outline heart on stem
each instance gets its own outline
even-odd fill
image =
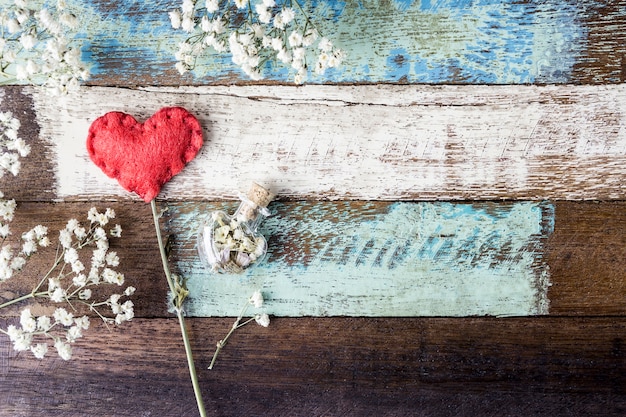
[[[96,119],[90,127],[87,139],[87,149],[91,159],[106,175],[117,180],[125,190],[137,193],[145,202],[149,202],[157,196],[162,186],[183,169],[197,154],[203,143],[202,127],[196,117],[182,107],[167,107],[161,109],[143,123],[139,123],[133,116],[122,112],[110,112]]]

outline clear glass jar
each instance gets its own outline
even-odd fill
[[[203,263],[212,271],[217,273],[238,274],[242,273],[247,269],[261,262],[267,253],[267,241],[257,230],[262,220],[270,214],[267,206],[274,196],[266,189],[254,182],[246,195],[238,194],[241,202],[238,208],[232,216],[222,211],[214,211],[202,226],[198,236],[198,253]]]

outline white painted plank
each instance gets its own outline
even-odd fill
[[[106,177],[89,161],[84,142],[91,122],[108,111],[126,111],[143,121],[163,106],[181,105],[197,115],[205,129],[205,145],[196,159],[161,192],[160,199],[208,199],[233,198],[237,190],[245,190],[252,180],[260,181],[283,197],[304,198],[405,200],[496,199],[622,199],[626,197],[626,86],[438,86],[408,85],[316,86],[297,87],[283,86],[231,86],[125,89],[93,87],[83,89],[78,95],[60,99],[30,88],[43,139],[47,140],[56,161],[58,198],[130,195]]]

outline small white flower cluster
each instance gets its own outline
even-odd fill
[[[45,341],[46,337],[52,339],[54,347],[61,358],[65,360],[71,359],[72,353],[71,343],[83,336],[83,331],[88,329],[90,324],[89,320],[87,316],[74,317],[74,315],[62,307],[57,307],[51,317],[44,315],[37,317],[33,316],[29,307],[22,310],[20,320],[20,327],[13,325],[9,325],[6,332],[16,351],[23,351],[30,350],[36,358],[43,359],[48,351],[48,345]],[[64,337],[59,336],[57,332],[53,332],[53,330],[64,329]],[[45,342],[34,343],[35,338],[42,336]]]
[[[74,45],[73,35],[78,29],[78,18],[69,11],[64,0],[57,0],[55,5],[40,7],[42,2],[29,2],[25,0],[15,0],[13,4],[0,9],[0,25],[1,29],[0,46],[0,84],[8,84],[16,82],[31,82],[44,84],[52,94],[64,94],[77,89],[80,81],[89,79],[89,71],[81,60],[80,45]]]
[[[107,208],[103,213],[92,207],[86,215],[90,226],[85,227],[76,219],[70,219],[59,233],[57,250],[52,265],[31,292],[0,303],[0,309],[34,298],[47,299],[53,304],[67,303],[75,313],[81,305],[98,316],[107,324],[120,324],[134,317],[133,302],[129,300],[121,301],[122,297],[130,297],[136,289],[130,285],[118,294],[112,294],[102,301],[94,301],[92,291],[95,286],[124,286],[125,276],[114,269],[119,266],[119,258],[115,252],[109,250],[109,236],[121,237],[122,228],[118,223],[109,229],[109,234],[105,229],[115,217],[114,210]],[[27,306],[21,311],[20,326],[9,325],[6,330],[0,328],[0,332],[8,336],[17,351],[30,350],[36,358],[43,358],[48,350],[47,341],[51,339],[54,347],[61,358],[68,360],[72,356],[71,344],[82,336],[89,326],[89,318],[85,315],[77,317],[63,307],[55,307],[52,317],[45,315],[35,317]],[[12,234],[9,225],[15,216],[16,200],[5,200],[0,190],[0,284],[24,268],[29,257],[37,253],[39,248],[51,246],[47,227],[38,225],[21,235],[20,251],[16,254],[10,240]],[[0,161],[11,158],[11,165],[1,165],[0,176],[7,170],[16,176],[20,170],[19,158],[28,155],[30,147],[16,135],[21,123],[9,113],[0,113]],[[89,261],[81,252],[88,247],[93,247]],[[101,312],[105,307],[110,309],[110,313]],[[3,156],[12,152],[14,156],[8,157]],[[41,288],[47,283],[47,291]]]
[[[131,296],[136,290],[131,286],[127,287],[120,293],[113,294],[102,301],[92,301],[92,288],[99,285],[111,285],[122,286],[125,280],[124,275],[114,270],[119,264],[119,258],[115,251],[109,251],[108,235],[104,228],[116,214],[111,208],[100,214],[96,208],[91,208],[88,213],[89,227],[83,227],[77,219],[70,219],[59,233],[59,241],[56,258],[51,268],[31,293],[7,302],[0,304],[0,308],[34,297],[47,298],[52,303],[68,303],[74,311],[81,304],[96,314],[107,324],[120,324],[134,317],[133,302],[129,299],[121,303],[121,298]],[[52,318],[45,315],[34,317],[28,307],[21,311],[20,327],[11,324],[6,330],[0,329],[0,333],[5,333],[13,343],[14,349],[18,351],[30,350],[38,358],[43,358],[49,349],[45,341],[52,338],[54,347],[61,358],[67,360],[71,358],[71,344],[82,336],[82,331],[89,328],[89,320],[86,315],[75,317],[63,307],[56,307]],[[3,269],[2,274],[15,272],[14,264],[23,267],[26,262],[25,256],[29,256],[37,252],[37,246],[49,246],[47,227],[37,226],[22,236],[24,242],[20,256],[4,260],[10,256],[3,256],[0,265]],[[79,252],[88,246],[93,248],[88,272]],[[108,231],[111,236],[121,237],[121,227],[117,224]],[[3,242],[2,253],[11,255],[10,249]],[[34,339],[39,336],[43,337],[44,343],[34,343]],[[101,310],[107,306],[110,310],[110,314],[105,314]],[[47,282],[47,290],[39,290]]]
[[[38,246],[47,246],[49,241],[46,235],[47,229],[42,226],[37,226],[30,231],[22,235],[21,251],[16,256],[10,245],[3,244],[11,234],[9,223],[13,220],[17,203],[12,199],[8,200],[4,199],[4,194],[0,190],[0,283],[12,277],[15,272],[20,270],[26,262],[26,258],[36,252]],[[10,112],[0,112],[0,179],[7,171],[15,176],[20,172],[21,166],[20,158],[27,156],[30,152],[30,146],[17,135],[20,125],[19,119],[14,118]]]
[[[247,320],[242,323],[242,320],[248,308],[251,306],[258,309],[262,308],[264,303],[264,298],[260,290],[256,290],[250,298],[246,302],[240,313],[231,327],[231,328],[225,337],[216,343],[216,350],[208,369],[212,369],[219,353],[225,346],[230,336],[238,329],[253,321],[254,321],[259,325],[263,327],[268,327],[270,323],[270,318],[268,314],[264,312],[260,313],[256,313],[253,317]]]
[[[263,307],[264,299],[262,294],[260,290],[256,290],[250,298],[248,302],[256,308],[258,309]],[[255,321],[260,325],[264,327],[268,327],[270,323],[270,319],[268,314],[264,313],[257,313],[254,317]]]
[[[17,135],[21,124],[19,119],[13,117],[10,112],[0,112],[0,179],[8,172],[15,176],[20,172],[21,166],[19,158],[27,156],[31,150],[30,146],[22,139]]]
[[[177,62],[176,67],[181,75],[195,68],[196,58],[210,48],[219,53],[230,51],[234,63],[242,68],[244,73],[253,80],[263,79],[262,68],[271,60],[278,61],[291,69],[295,83],[300,84],[306,82],[310,69],[321,75],[329,68],[339,67],[344,57],[343,51],[335,47],[331,41],[320,35],[297,0],[261,0],[253,5],[251,0],[206,0],[203,5],[198,5],[195,0],[183,0],[180,8],[169,13],[171,24],[174,29],[180,29],[191,35],[186,41],[179,44],[179,49],[175,56]],[[312,68],[309,63],[311,55],[316,56],[315,63]],[[290,7],[295,4],[296,8]]]

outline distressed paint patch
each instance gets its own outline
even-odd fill
[[[343,69],[330,71],[323,77],[313,75],[312,82],[346,82],[350,81],[436,83],[455,82],[496,83],[567,82],[579,53],[584,49],[585,29],[581,26],[578,7],[565,1],[537,4],[514,1],[487,0],[479,2],[467,0],[441,1],[384,1],[380,0],[348,1],[331,0],[306,3],[305,7],[318,25],[321,33],[330,38],[348,54]],[[176,8],[179,4],[163,1],[146,3],[139,0],[123,0],[112,6],[107,3],[98,6],[83,0],[69,0],[79,11],[86,31],[79,35],[88,43],[83,58],[90,60],[95,77],[106,74],[107,68],[115,67],[121,78],[156,77],[166,71],[173,71],[173,60],[179,43],[186,38],[185,33],[171,29],[167,12]],[[196,82],[245,77],[227,54],[207,54],[197,61],[198,66],[194,73]],[[268,63],[266,75],[269,80],[290,81],[289,69],[279,66],[274,68]],[[402,64],[399,70],[396,64],[400,59]],[[186,82],[193,81],[184,76]]]
[[[161,199],[234,198],[234,190],[247,188],[249,180],[263,178],[278,194],[299,199],[315,198],[378,200],[599,199],[624,199],[626,135],[621,119],[626,110],[626,89],[621,86],[377,86],[268,86],[136,89],[86,88],[78,95],[56,98],[29,87],[42,138],[48,142],[51,159],[56,165],[57,197],[130,196],[115,182],[106,177],[89,159],[84,144],[89,125],[105,111],[124,111],[143,121],[163,106],[181,105],[197,116],[204,127],[206,143],[197,159],[162,190]]]
[[[193,203],[170,206],[168,231],[176,236],[172,257],[179,260],[175,266],[186,277],[190,295],[187,311],[190,316],[234,316],[253,289],[262,287],[267,299],[267,311],[276,316],[460,316],[487,315],[502,316],[548,314],[547,290],[549,285],[548,267],[543,260],[544,245],[554,225],[554,207],[548,203],[525,202],[511,203],[396,203],[383,205],[374,203],[321,203],[273,203],[270,207],[275,214],[264,222],[262,231],[269,239],[268,257],[263,264],[241,276],[211,275],[201,264],[195,252],[195,235],[204,216],[216,206]]]

